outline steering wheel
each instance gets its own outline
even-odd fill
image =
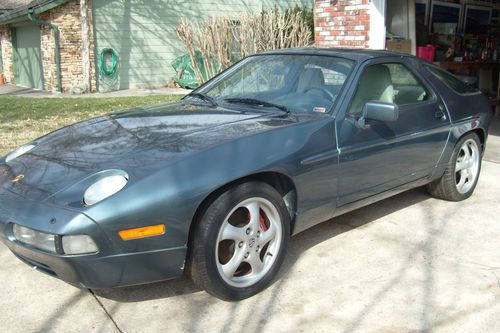
[[[335,100],[335,96],[329,91],[325,88],[320,86],[315,86],[306,90],[304,93],[308,93],[310,91],[315,90],[320,91],[324,93],[329,97],[332,102]]]

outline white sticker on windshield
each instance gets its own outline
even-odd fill
[[[317,112],[324,113],[326,112],[326,108],[324,107],[314,107],[313,110],[313,112]]]

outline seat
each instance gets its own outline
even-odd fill
[[[317,87],[324,88],[325,83],[323,74],[320,68],[306,68],[301,73],[298,81],[297,92],[303,94],[310,90],[312,88]]]
[[[383,65],[373,65],[366,68],[361,78],[353,101],[349,110],[349,115],[359,115],[367,101],[378,101],[390,103],[394,103],[394,90],[389,69]]]
[[[325,110],[330,107],[332,98],[330,96],[329,97],[322,70],[319,68],[304,68],[301,72],[298,78],[296,91],[278,97],[273,102],[277,104],[288,105],[292,105],[295,112],[307,113],[312,112],[317,108],[321,108]]]

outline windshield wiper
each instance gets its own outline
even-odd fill
[[[201,99],[209,103],[211,106],[216,107],[218,106],[217,102],[211,97],[205,94],[198,92],[192,92],[185,97],[193,97]]]
[[[251,98],[227,98],[223,101],[230,103],[237,103],[248,104],[257,105],[265,107],[273,107],[283,111],[290,114],[290,110],[285,106],[257,99]]]

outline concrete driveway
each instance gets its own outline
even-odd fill
[[[4,246],[0,244],[0,327],[3,332],[304,332],[398,332],[421,331],[456,332],[500,332],[500,159],[500,123],[498,118],[493,131],[478,186],[473,196],[464,202],[454,203],[433,199],[421,188],[407,192],[319,225],[292,238],[287,257],[278,279],[270,288],[255,297],[236,303],[222,302],[197,289],[186,278],[143,286],[101,291],[80,290],[33,270],[14,257]]]

